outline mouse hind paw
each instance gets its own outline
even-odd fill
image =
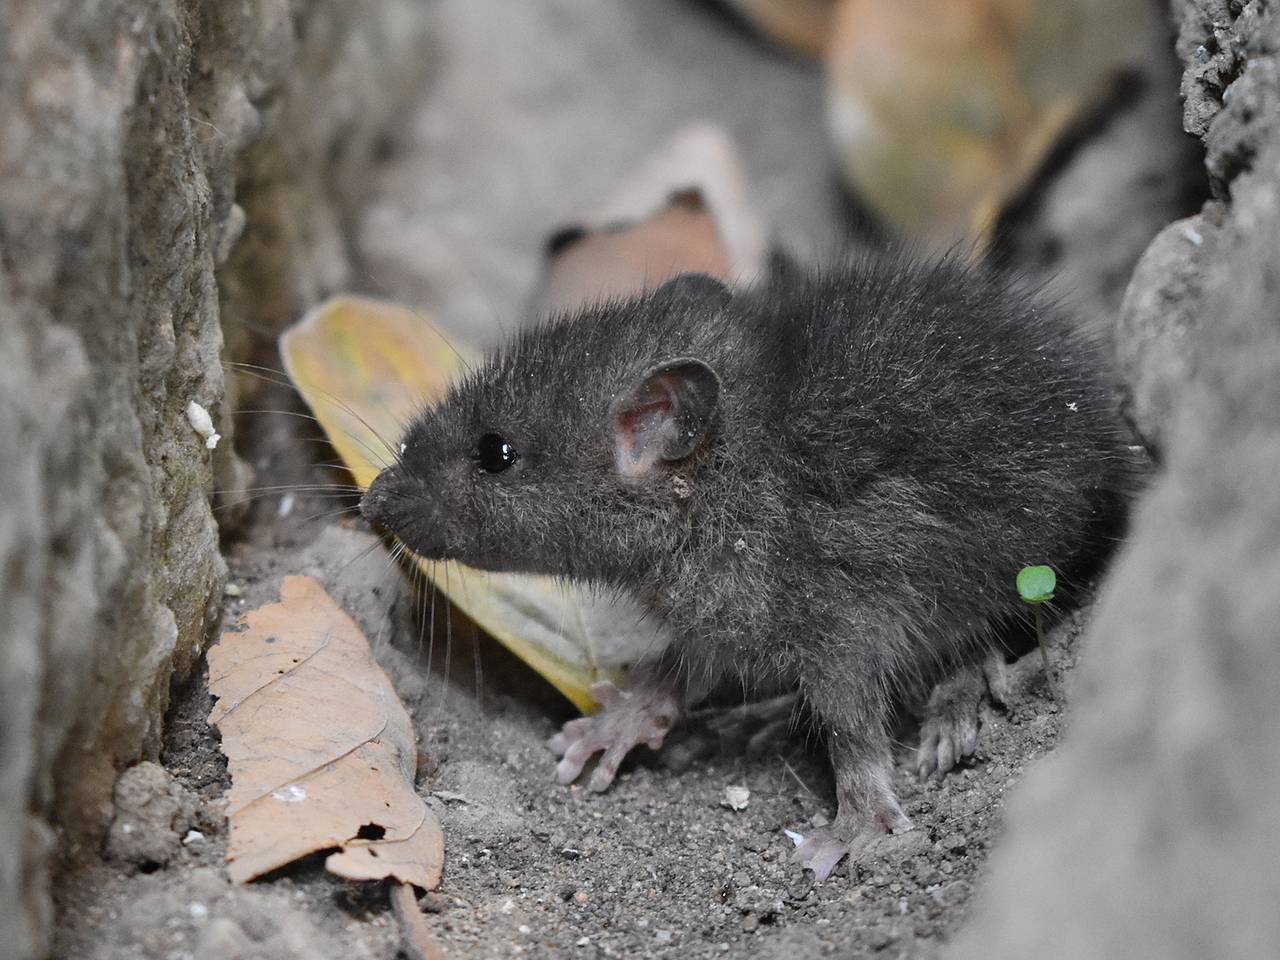
[[[792,859],[804,867],[813,870],[818,881],[825,880],[840,862],[877,837],[909,831],[913,825],[901,807],[890,783],[888,768],[881,764],[865,763],[836,771],[840,796],[838,816],[829,824],[815,828],[805,836],[793,835],[797,843]]]
[[[1007,697],[1007,685],[1003,661],[997,653],[984,664],[964,667],[934,688],[925,709],[916,756],[916,772],[923,779],[935,774],[941,776],[974,756],[978,748],[982,709],[986,700],[1003,705]]]
[[[887,817],[838,817],[831,824],[813,829],[798,840],[792,859],[803,867],[813,870],[817,881],[824,881],[847,855],[852,859],[853,855],[870,841],[887,833],[898,834],[913,828],[910,821],[894,801],[894,811]]]

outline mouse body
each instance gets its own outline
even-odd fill
[[[1027,616],[1013,584],[1021,566],[1049,563],[1064,583],[1108,548],[1130,483],[1127,448],[1097,350],[1064,315],[1010,278],[949,259],[925,261],[887,253],[733,292],[705,275],[683,275],[634,300],[606,303],[533,324],[499,347],[408,428],[399,460],[382,472],[364,496],[363,512],[421,555],[491,570],[558,575],[629,591],[663,615],[675,636],[670,650],[636,669],[629,692],[598,686],[601,713],[570,722],[557,740],[560,780],[571,780],[602,750],[591,786],[605,788],[632,745],[659,745],[682,706],[730,677],[750,688],[794,689],[824,739],[835,774],[838,815],[802,843],[797,856],[823,878],[867,831],[900,830],[910,826],[891,788],[889,723],[896,703],[929,693],[941,712],[922,750],[921,771],[944,770],[976,746],[976,705],[970,692],[1009,621]]]

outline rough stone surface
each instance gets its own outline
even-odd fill
[[[1280,662],[1275,641],[1280,599],[1266,584],[1280,583],[1280,488],[1275,481],[1280,465],[1280,143],[1275,124],[1280,93],[1270,65],[1280,37],[1280,17],[1273,4],[1182,3],[1188,126],[1206,135],[1209,168],[1228,204],[1166,231],[1150,251],[1127,297],[1131,307],[1176,303],[1196,322],[1175,325],[1162,364],[1181,351],[1178,394],[1160,423],[1167,469],[1138,511],[1131,541],[1103,592],[1088,641],[1071,731],[1054,758],[1032,774],[1010,803],[1008,836],[994,860],[984,901],[955,957],[1268,957],[1280,940],[1278,851],[1280,812],[1279,712]],[[1218,225],[1200,244],[1177,239],[1209,219]]]
[[[108,858],[151,869],[168,864],[180,847],[183,839],[196,823],[195,799],[191,792],[179,784],[157,763],[144,761],[127,770],[117,778],[113,794],[115,814],[107,836],[105,851]]]
[[[188,674],[201,649],[225,577],[209,491],[243,484],[245,471],[230,452],[231,429],[220,320],[237,329],[258,282],[246,262],[222,267],[245,230],[259,255],[271,252],[272,283],[315,288],[297,280],[317,273],[279,233],[283,221],[304,232],[311,257],[341,258],[340,242],[321,243],[323,223],[339,219],[361,182],[342,163],[363,164],[409,78],[421,75],[421,58],[410,48],[423,34],[415,0],[379,4],[375,13],[333,0],[254,0],[220,5],[179,0],[4,0],[0,5],[0,448],[0,560],[6,575],[0,610],[6,638],[0,650],[0,940],[17,958],[41,953],[49,926],[47,860],[56,847],[71,860],[92,855],[111,818],[111,785],[119,767],[157,751],[171,682]],[[193,399],[209,411],[225,441],[211,452],[189,424],[185,410]],[[263,187],[272,163],[305,163],[308,171],[287,196]],[[218,281],[233,286],[239,299],[220,310]]]
[[[1280,130],[1280,45],[1275,16],[1262,2],[1219,2],[1175,3],[1181,19],[1177,48],[1185,64],[1182,81],[1185,128],[1204,139],[1209,186],[1220,201],[1229,201],[1233,177],[1250,167],[1261,146],[1275,140]],[[1198,367],[1198,344],[1212,334],[1197,335],[1201,326],[1215,323],[1222,307],[1203,299],[1205,265],[1217,262],[1218,232],[1223,215],[1221,203],[1209,203],[1199,214],[1169,226],[1145,254],[1125,295],[1117,331],[1117,347],[1122,368],[1126,407],[1131,423],[1157,455],[1164,449],[1177,395]]]

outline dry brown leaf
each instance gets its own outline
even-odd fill
[[[536,312],[572,311],[598,299],[633,297],[683,272],[704,272],[730,283],[753,280],[763,272],[767,255],[765,231],[749,201],[746,177],[732,141],[719,127],[698,123],[683,130],[652,156],[604,207],[557,232],[562,242],[552,244]]]
[[[438,821],[412,788],[418,758],[412,725],[387,676],[374,661],[362,631],[312,577],[289,576],[282,583],[280,601],[248,613],[243,631],[226,631],[208,654],[211,692],[218,700],[209,720],[219,728],[233,781],[227,800],[231,830],[227,869],[233,880],[243,883],[313,852],[337,848],[325,861],[330,872],[353,879],[393,878],[428,890],[438,886],[443,859],[443,840]]]
[[[567,243],[553,255],[539,305],[543,312],[570,311],[585,303],[612,297],[625,298],[637,295],[680,272],[703,272],[727,281],[732,277],[727,258],[716,232],[715,222],[697,190],[675,194],[665,206],[638,223],[593,232]]]
[[[813,55],[821,53],[830,38],[836,0],[725,0],[728,4],[759,29],[780,42],[798,51]]]

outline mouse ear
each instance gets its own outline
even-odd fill
[[[679,358],[664,362],[647,370],[633,386],[612,404],[611,413],[615,450],[615,461],[619,474],[636,477],[653,472],[660,464],[685,458],[699,447],[709,433],[720,390],[719,378],[707,364],[694,358]]]
[[[679,299],[718,310],[722,308],[730,301],[732,294],[728,287],[720,280],[704,273],[683,273],[661,285],[655,293],[655,298],[664,298]]]

